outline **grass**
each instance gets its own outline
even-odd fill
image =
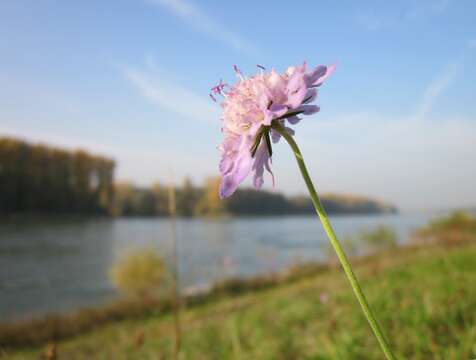
[[[241,291],[244,286],[239,284],[234,296],[228,291],[212,300],[196,304],[182,313],[183,333],[181,359],[383,359],[380,350],[340,269],[330,269],[317,272],[302,271],[301,275],[267,286],[257,287],[251,292]],[[471,241],[450,246],[444,242],[393,249],[355,262],[357,275],[362,279],[364,289],[372,306],[398,357],[404,359],[476,359],[476,242],[474,236]],[[10,360],[47,358],[44,354],[57,352],[59,359],[170,359],[173,351],[173,319],[169,313],[155,312],[141,319],[133,318],[108,323],[81,335],[58,342],[54,347],[50,345],[18,350],[4,350],[3,355]]]

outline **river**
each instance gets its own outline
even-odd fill
[[[35,220],[18,219],[0,222],[0,322],[65,311],[102,304],[118,296],[110,280],[110,267],[123,252],[136,248],[155,246],[166,258],[170,257],[172,247],[170,222],[166,219],[142,218],[98,218],[94,219],[62,218],[44,218]],[[180,265],[180,287],[185,288],[207,284],[215,280],[237,275],[245,276],[282,269],[297,261],[325,260],[328,252],[328,242],[318,220],[313,216],[274,217],[218,219],[177,219],[177,230]],[[427,213],[409,213],[403,214],[356,216],[335,216],[330,219],[339,237],[349,236],[363,229],[371,229],[381,224],[388,225],[396,231],[400,242],[405,242],[413,231],[428,222],[432,215]]]

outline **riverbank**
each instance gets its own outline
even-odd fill
[[[183,342],[183,358],[198,359],[250,358],[257,359],[282,359],[305,358],[330,359],[381,359],[379,349],[340,269],[319,265],[299,267],[276,276],[231,281],[218,286],[209,294],[197,297],[195,302],[190,300],[182,314]],[[417,359],[439,358],[446,359],[461,359],[474,357],[476,340],[476,289],[473,285],[476,279],[476,238],[467,234],[459,236],[454,232],[446,232],[437,239],[433,236],[422,242],[355,260],[356,272],[361,279],[369,300],[399,357]],[[150,306],[149,311],[97,322],[89,329],[84,329],[76,336],[57,341],[54,348],[62,359],[110,358],[119,359],[171,358],[173,326],[171,315],[165,308]],[[51,345],[39,345],[25,349],[8,349],[3,332],[2,346],[5,356],[11,359],[37,359],[43,352],[52,350]],[[45,327],[36,329],[38,334],[45,331]]]
[[[125,254],[145,248],[156,248],[166,259],[171,250],[170,223],[167,219],[139,218],[64,220],[53,218],[45,221],[31,222],[18,220],[0,225],[0,262],[7,271],[0,271],[0,322],[12,321],[54,312],[67,312],[86,307],[99,306],[117,297],[117,290],[110,278],[111,266]],[[181,282],[182,288],[210,283],[233,276],[253,276],[287,268],[297,262],[326,260],[328,253],[328,241],[316,216],[300,216],[272,217],[229,219],[177,219],[178,241],[180,245]],[[435,215],[429,214],[397,214],[391,215],[356,216],[334,216],[331,220],[339,236],[345,239],[366,230],[372,230],[383,225],[396,231],[399,243],[403,243],[414,230],[426,224]]]

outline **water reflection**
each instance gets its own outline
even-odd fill
[[[98,297],[105,299],[113,295],[108,279],[101,275],[114,259],[111,250],[113,240],[112,233],[113,224],[108,220],[95,220],[94,222],[77,219],[65,222],[49,221],[30,221],[2,224],[0,232],[0,290],[2,294],[0,302],[0,312],[2,319],[54,310],[62,310],[76,307],[79,298],[82,305],[96,304]]]
[[[116,294],[110,282],[109,271],[114,261],[127,249],[156,246],[167,260],[172,249],[170,223],[165,219],[139,218],[117,219],[94,219],[44,220],[40,221],[18,220],[0,223],[0,315],[1,321],[54,311],[60,311],[98,304],[114,298]],[[292,217],[246,218],[221,220],[205,219],[179,219],[177,223],[181,287],[204,284],[228,276],[245,276],[263,272],[277,270],[296,262],[325,259],[328,243],[319,222],[313,217]],[[397,233],[400,241],[404,241],[411,232],[428,221],[430,214],[409,214],[403,215],[368,216],[348,216],[334,217],[332,221],[338,236],[351,235],[358,231],[381,225],[391,226]]]

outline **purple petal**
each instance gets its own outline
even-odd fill
[[[318,65],[317,67],[307,74],[306,73],[305,79],[308,86],[310,86],[315,85],[315,84],[319,79],[320,78],[326,74],[327,70],[327,66],[322,65]]]
[[[292,128],[288,127],[285,127],[285,129],[288,133],[289,134],[292,136],[296,135],[295,134],[295,132]]]
[[[280,104],[272,104],[272,107],[271,105],[270,110],[273,114],[274,118],[277,118],[282,116],[288,111],[288,107],[284,105]]]
[[[273,103],[268,109],[268,104],[270,103],[268,95],[263,95],[260,97],[259,104],[260,108],[264,114],[263,125],[269,126],[274,119],[279,117],[285,114],[288,110],[287,106],[281,104]]]
[[[317,87],[321,85],[334,71],[336,67],[336,64],[333,64],[329,66],[318,65],[312,72],[306,76],[306,84],[307,82],[308,87]]]
[[[296,116],[292,116],[288,118],[287,117],[288,122],[293,125],[297,124],[301,119],[300,117]]]
[[[233,162],[231,158],[226,156],[223,156],[219,164],[219,170],[221,174],[225,174],[229,172],[231,169],[233,165]]]
[[[273,143],[277,143],[280,140],[281,136],[278,132],[272,129],[271,132],[271,139]]]
[[[266,144],[263,140],[259,146],[256,152],[252,169],[254,171],[253,184],[256,188],[261,188],[264,182],[263,178],[264,170],[265,169],[272,174],[270,166],[270,156]]]
[[[316,105],[301,105],[300,107],[295,110],[298,111],[303,111],[303,114],[306,115],[311,115],[317,113],[320,109],[320,107]]]
[[[242,181],[247,177],[251,170],[252,163],[252,159],[250,151],[251,145],[250,141],[252,137],[242,137],[238,149],[235,148],[237,152],[235,156],[231,156],[228,160],[229,155],[225,153],[220,166],[222,171],[222,180],[220,186],[220,196],[222,199],[227,197],[234,193],[234,192]],[[232,148],[237,145],[237,139],[231,139],[230,143],[225,145]]]
[[[288,99],[286,105],[287,105],[294,109],[295,108],[302,104],[308,91],[306,82],[304,76],[305,76],[304,72],[296,70],[292,75],[287,85],[287,93]],[[302,68],[305,69],[305,63]]]
[[[220,186],[220,198],[224,198],[228,197],[234,193],[238,187],[241,182],[247,177],[251,169],[251,165],[252,159],[249,150],[246,152],[249,154],[243,154],[236,159],[235,165],[233,170],[223,177]]]
[[[273,103],[270,108],[270,112],[271,111],[277,115],[281,116],[285,114],[287,111],[288,110],[286,106],[282,104]]]
[[[317,89],[313,88],[309,88],[306,94],[304,103],[306,103],[306,104],[314,101],[317,97],[318,92]]]
[[[293,93],[288,95],[288,99],[286,105],[287,105],[292,109],[294,109],[300,106],[304,100],[307,92],[307,88],[306,87],[302,87],[297,90],[297,91]]]
[[[267,109],[270,102],[270,98],[267,92],[263,92],[265,93],[262,93],[258,100],[258,104],[260,108],[260,109],[264,110]]]

